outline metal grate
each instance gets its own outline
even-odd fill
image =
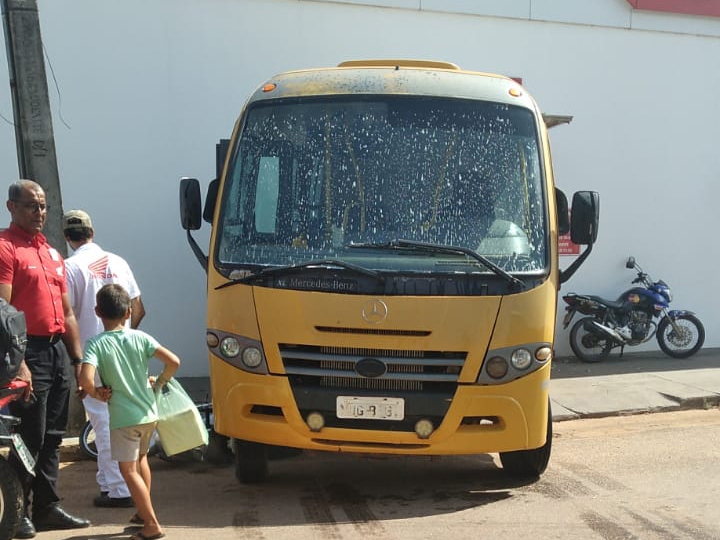
[[[412,350],[395,350],[342,347],[308,346],[282,344],[280,350],[286,372],[291,378],[295,376],[305,385],[314,383],[319,386],[326,388],[349,389],[385,391],[389,390],[404,391],[422,391],[435,384],[445,385],[449,383],[454,386],[465,360],[466,353]],[[372,378],[361,376],[354,368],[360,360],[372,358],[383,362],[387,368],[386,374]]]
[[[327,427],[337,427],[351,429],[413,432],[415,423],[421,418],[428,419],[437,427],[441,424],[457,388],[457,382],[466,357],[464,352],[380,349],[370,348],[314,346],[291,344],[280,344],[280,351],[283,362],[300,414],[304,417],[311,411],[323,413]],[[336,399],[337,395],[366,396],[390,396],[405,399],[405,418],[400,421],[349,419],[336,417]],[[361,368],[355,369],[359,361],[370,359],[382,362],[385,366],[385,372],[374,377],[367,377],[360,374]]]

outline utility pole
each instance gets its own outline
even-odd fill
[[[18,164],[20,178],[34,180],[43,187],[49,207],[43,232],[51,245],[66,258],[67,249],[62,228],[63,209],[43,50],[38,13],[37,0],[0,0],[2,4],[2,14],[8,63],[15,129]],[[81,401],[71,397],[67,430],[72,436],[80,433],[85,421],[85,413]]]
[[[66,257],[67,251],[61,223],[63,209],[45,67],[37,4],[37,0],[2,0],[2,12],[15,126],[18,166],[20,178],[34,180],[43,187],[49,208],[44,232],[50,244]]]

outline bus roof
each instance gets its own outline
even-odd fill
[[[390,60],[355,60],[344,62],[334,67],[299,70],[277,74],[254,92],[248,103],[275,99],[338,95],[402,95],[425,96],[486,100],[521,106],[538,111],[535,102],[519,83],[508,77],[496,74],[466,71],[451,63],[428,60]]]

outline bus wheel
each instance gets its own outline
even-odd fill
[[[535,449],[500,453],[500,460],[505,471],[511,476],[525,478],[538,478],[546,469],[551,455],[552,437],[552,416],[550,408],[550,404],[548,404],[548,413],[546,442],[542,447]]]
[[[205,451],[205,458],[207,462],[216,465],[223,465],[231,463],[233,458],[233,453],[229,444],[229,438],[223,435],[218,434],[211,429],[209,432],[209,441]]]
[[[266,447],[262,444],[238,439],[234,439],[235,467],[235,475],[239,482],[244,483],[258,483],[264,481],[268,473],[268,463]]]

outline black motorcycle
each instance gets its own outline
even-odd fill
[[[562,298],[567,304],[562,328],[568,328],[576,312],[587,316],[576,322],[570,332],[570,345],[575,355],[581,360],[587,362],[597,362],[607,357],[614,348],[620,348],[621,356],[626,345],[634,346],[644,343],[656,336],[659,346],[664,353],[673,358],[687,358],[696,353],[704,344],[705,332],[703,325],[693,312],[682,310],[669,310],[669,305],[672,300],[672,293],[668,285],[662,280],[654,281],[645,273],[631,255],[626,264],[626,268],[637,270],[637,276],[631,283],[643,285],[626,290],[614,301],[591,295],[568,294]]]
[[[23,492],[17,468],[7,460],[11,453],[30,475],[34,475],[35,460],[19,434],[15,432],[14,427],[19,424],[19,419],[8,415],[0,414],[0,445],[9,450],[0,454],[0,540],[8,540],[12,539],[23,515]],[[10,402],[21,397],[27,385],[26,382],[14,380],[0,387],[0,409],[4,408]]]

